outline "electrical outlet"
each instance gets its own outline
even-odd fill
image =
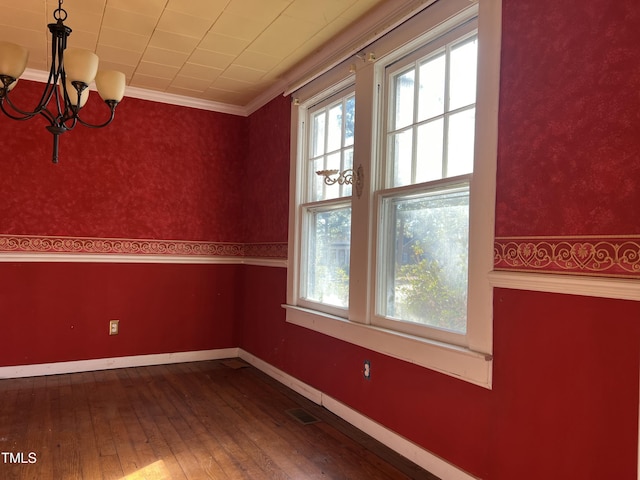
[[[109,335],[117,335],[119,332],[119,320],[110,320],[109,325]]]
[[[371,363],[369,360],[365,360],[364,363],[363,375],[365,379],[370,380],[371,376]]]

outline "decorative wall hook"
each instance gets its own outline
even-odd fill
[[[342,185],[355,185],[357,197],[360,198],[363,190],[364,172],[362,165],[360,165],[355,173],[355,183],[354,180],[354,169],[348,169],[341,171],[337,169],[330,169],[318,171],[315,173],[320,176],[324,176],[324,183],[329,186],[337,184]],[[337,177],[333,178],[332,177],[337,174]]]

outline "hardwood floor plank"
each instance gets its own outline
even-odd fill
[[[80,478],[89,478],[101,479],[102,475],[100,467],[99,454],[91,415],[90,404],[90,391],[95,388],[95,379],[92,373],[87,372],[74,375],[70,375],[71,383],[71,389],[74,400],[74,414],[75,420],[74,427],[74,435],[77,440],[77,446],[79,453],[79,461],[81,473]]]
[[[437,479],[379,444],[321,407],[312,403],[252,367],[242,368],[242,362],[205,361],[199,362],[18,379],[0,379],[0,451],[36,452],[38,462],[31,464],[0,464],[0,479],[21,479],[58,480],[63,479],[116,480],[287,480],[368,480]],[[301,407],[321,421],[304,425],[286,412]]]

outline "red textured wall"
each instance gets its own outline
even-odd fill
[[[504,0],[503,5],[503,38],[500,107],[499,164],[497,182],[496,236],[605,235],[640,234],[640,216],[634,206],[640,205],[640,51],[638,39],[640,28],[640,8],[636,0],[542,1]]]
[[[490,468],[485,478],[496,479],[635,479],[637,474],[638,384],[640,302],[497,289],[494,295],[494,386],[491,395],[491,426],[487,434],[491,453]]]
[[[247,118],[162,104],[126,97],[117,108],[115,122],[103,129],[90,129],[80,126],[60,136],[60,164],[51,164],[52,136],[45,128],[44,118],[35,118],[25,122],[14,122],[0,114],[0,149],[2,153],[0,164],[0,234],[63,235],[81,237],[240,241],[242,236],[242,183],[246,153]],[[21,106],[33,105],[43,85],[22,80],[14,91]],[[96,92],[84,109],[89,113],[105,113]]]
[[[138,355],[234,347],[238,344],[233,319],[238,315],[240,266],[234,265],[117,264],[68,263],[0,263],[0,317],[2,345],[0,349],[0,365],[21,365]],[[108,326],[111,319],[119,319],[120,333],[116,336],[108,336]]]
[[[244,180],[245,197],[243,241],[248,243],[267,242],[286,242],[288,234],[288,205],[290,150],[290,97],[279,96],[257,111],[249,117],[249,131],[248,152],[245,163],[246,176]]]

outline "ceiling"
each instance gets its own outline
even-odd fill
[[[398,0],[65,0],[63,6],[68,15],[65,24],[74,30],[69,38],[69,45],[95,51],[100,58],[100,68],[120,70],[126,74],[128,86],[244,108],[266,93],[277,89],[293,67],[319,51],[321,47],[376,8]],[[50,35],[46,25],[54,22],[53,12],[58,6],[57,0],[0,0],[0,39],[20,44],[30,50],[28,69],[38,71],[48,71]]]

